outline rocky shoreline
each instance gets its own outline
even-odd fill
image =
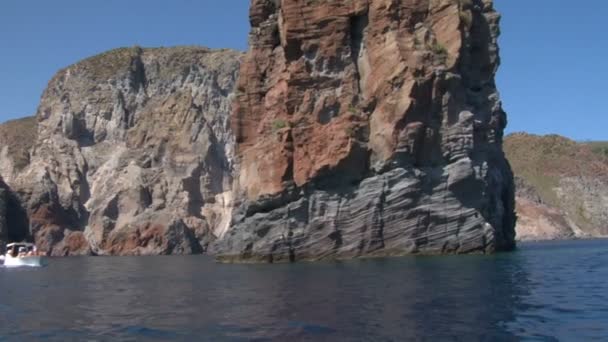
[[[515,190],[512,172],[502,150],[506,115],[502,109],[494,79],[499,63],[497,40],[499,17],[490,0],[461,2],[416,0],[406,4],[387,1],[317,2],[310,6],[294,0],[252,0],[250,46],[248,53],[192,47],[145,49],[137,47],[117,49],[87,59],[57,72],[45,90],[34,121],[25,122],[36,130],[30,146],[0,139],[0,173],[27,214],[27,220],[7,228],[35,242],[50,255],[137,255],[210,253],[225,261],[252,262],[285,262],[410,254],[489,253],[515,248]]]

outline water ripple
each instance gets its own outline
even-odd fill
[[[38,269],[0,269],[0,341],[64,341],[68,340],[113,341],[187,341],[198,340],[221,341],[322,341],[483,340],[518,340],[545,341],[602,339],[608,336],[608,243],[604,240],[523,244],[518,252],[491,256],[413,257],[329,263],[286,265],[220,265],[205,257],[77,258],[51,260],[49,267]]]

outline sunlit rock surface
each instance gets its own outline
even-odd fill
[[[506,120],[493,79],[499,63],[497,42],[499,17],[490,1],[366,0],[340,1],[253,0],[251,8],[250,49],[242,65],[232,120],[240,171],[235,186],[236,205],[231,228],[213,246],[213,251],[223,261],[268,262],[392,255],[412,253],[460,253],[511,250],[514,246],[514,190],[512,173],[502,151],[502,138]]]
[[[230,219],[232,171],[233,140],[229,130],[229,116],[233,90],[238,74],[239,52],[191,47],[144,49],[136,47],[113,50],[90,58],[59,71],[49,83],[42,97],[37,114],[37,136],[24,167],[18,173],[6,168],[11,175],[6,179],[21,199],[22,204],[29,215],[29,234],[43,250],[53,255],[96,254],[162,254],[203,252],[213,237],[214,230],[224,230]],[[6,156],[2,165],[11,165],[11,156]]]

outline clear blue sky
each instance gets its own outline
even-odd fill
[[[146,46],[201,45],[215,48],[224,47],[246,50],[247,43],[249,0],[0,0],[0,121],[35,113],[40,96],[47,82],[57,70],[81,59],[115,47],[137,45]],[[579,140],[608,140],[608,120],[607,105],[603,103],[606,90],[608,45],[607,28],[608,1],[599,0],[582,2],[551,0],[495,0],[495,5],[503,13],[501,45],[502,65],[497,79],[504,106],[509,116],[509,132],[524,131],[541,134],[557,133]]]

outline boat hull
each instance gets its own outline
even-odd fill
[[[17,257],[5,256],[4,261],[4,267],[20,267],[24,266],[29,267],[40,267],[46,265],[46,258],[42,256],[31,256]]]

